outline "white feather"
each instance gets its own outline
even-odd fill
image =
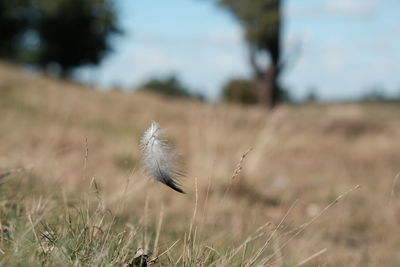
[[[171,147],[164,138],[164,130],[160,129],[157,123],[153,121],[142,137],[141,139],[140,146],[143,156],[143,160],[146,171],[156,180],[164,184],[181,193],[184,193],[177,179],[181,174],[177,167],[177,156]]]

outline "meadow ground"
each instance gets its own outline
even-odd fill
[[[34,75],[3,64],[0,72],[0,266],[135,266],[132,262],[136,249],[142,248],[156,266],[399,266],[400,185],[395,176],[400,172],[400,106],[393,104],[348,104],[281,106],[271,114],[262,108],[172,100],[142,93],[111,91],[101,92],[72,83]],[[182,182],[187,194],[181,195],[146,177],[140,162],[139,139],[152,120],[157,120],[183,158],[186,177]]]

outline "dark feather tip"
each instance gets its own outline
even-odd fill
[[[160,173],[161,178],[160,181],[164,184],[168,186],[174,190],[180,193],[185,194],[186,194],[182,189],[181,187],[176,180],[168,175],[167,175],[164,173]]]
[[[164,183],[164,184],[168,186],[174,190],[180,193],[185,194],[187,193],[185,192],[172,180],[169,180]]]

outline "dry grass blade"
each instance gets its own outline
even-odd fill
[[[146,197],[144,211],[144,241],[143,239],[144,245],[144,251],[147,252],[149,248],[149,245],[150,241],[148,235],[148,222],[149,204],[149,197],[147,194]]]
[[[198,189],[197,176],[195,179],[195,204],[192,219],[190,225],[189,232],[189,236],[188,237],[190,241],[191,239],[193,226],[194,226],[195,221],[197,213],[198,203]]]
[[[393,180],[392,184],[390,197],[389,204],[391,204],[395,195],[395,189],[397,182],[400,177],[400,172],[398,173],[397,173]]]
[[[323,209],[315,216],[309,221],[304,224],[300,226],[299,230],[292,235],[279,249],[280,250],[287,246],[288,243],[294,238],[300,234],[320,217],[328,210],[334,205],[340,201],[343,198],[349,194],[360,188],[360,185],[356,185],[354,188],[350,189],[345,192],[341,194],[334,200]],[[273,254],[267,257],[263,262],[263,264],[265,264],[276,255],[275,254],[274,252]]]
[[[160,212],[158,225],[157,228],[156,235],[153,248],[153,253],[151,254],[155,255],[157,254],[158,244],[161,231],[162,224],[163,220],[164,212],[164,207],[162,204]]]
[[[256,254],[250,261],[247,265],[246,263],[246,267],[252,266],[257,260],[267,247],[276,233],[280,227],[284,222],[290,213],[290,212],[294,207],[297,202],[297,199],[290,207],[274,230],[266,241]]]
[[[88,138],[86,136],[85,139],[85,149],[84,164],[84,170],[86,170],[88,160],[89,152]]]
[[[297,264],[294,266],[297,267],[302,266],[315,258],[327,252],[329,250],[326,248],[323,249],[317,252],[312,255],[301,261]]]
[[[160,254],[156,256],[156,257],[149,261],[149,264],[153,264],[157,262],[158,259],[170,251],[179,241],[180,240],[176,240],[168,249],[164,251]]]
[[[242,154],[241,158],[235,170],[232,175],[231,179],[233,180],[238,176],[239,176],[243,168],[242,163],[243,165],[243,162],[247,156],[253,149],[254,148],[249,148],[246,152]]]
[[[234,179],[240,175],[243,169],[243,163],[248,154],[253,150],[253,148],[249,148],[247,151],[242,154],[241,158],[238,163],[232,175],[230,180],[229,185],[225,190],[224,194],[222,199],[225,200],[233,185],[233,181],[236,180]]]
[[[264,236],[266,234],[262,231],[267,227],[271,225],[270,221],[261,226],[252,234],[248,237],[246,238],[244,242],[227,255],[217,260],[212,264],[209,266],[219,266],[217,264],[223,261],[228,262],[230,262],[232,258],[236,256],[242,249],[245,250],[246,246],[250,243],[255,241]]]
[[[43,246],[41,241],[38,236],[36,231],[35,226],[32,220],[31,215],[28,215],[28,219],[33,232],[36,240],[38,243],[40,247],[42,252],[45,253],[46,251]]]

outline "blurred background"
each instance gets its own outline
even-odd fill
[[[0,0],[0,266],[129,266],[137,248],[142,248],[152,258],[170,249],[159,260],[161,266],[393,266],[400,267],[400,235],[396,234],[400,223],[400,0],[392,0],[33,0]],[[181,195],[154,181],[143,170],[138,142],[153,119],[167,130],[167,137],[182,159],[182,170],[187,176],[180,181],[187,194]]]
[[[98,0],[88,1],[80,0],[64,1],[28,0],[8,1],[2,0],[0,4],[1,33],[0,56],[4,59],[20,63],[35,69],[45,70],[52,75],[59,75],[103,89],[115,88],[129,90],[145,87],[173,95],[181,95],[214,101],[226,100],[252,103],[262,102],[272,107],[277,100],[294,102],[315,101],[331,102],[335,101],[398,100],[400,96],[400,79],[397,71],[400,67],[400,24],[398,16],[400,4],[397,0],[354,0],[258,1],[247,3],[237,0],[198,0],[142,1],[120,0],[114,1]]]

